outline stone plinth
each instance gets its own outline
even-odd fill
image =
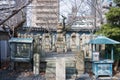
[[[74,51],[78,51],[77,50],[76,44],[72,44],[74,45],[71,45],[71,51],[76,52]]]
[[[50,45],[49,44],[45,44],[45,51],[48,52],[50,51]]]
[[[56,45],[57,52],[63,52],[64,50],[64,43],[62,42],[57,42]]]

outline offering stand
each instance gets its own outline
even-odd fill
[[[94,52],[92,48],[92,69],[92,70],[95,75],[96,79],[98,76],[104,75],[107,76],[105,75],[113,77],[112,76],[112,72],[113,74],[112,69],[112,65],[114,61],[113,58],[113,48],[112,46],[111,53],[111,59],[100,59],[100,53],[95,51],[94,49]],[[98,44],[98,45],[103,44],[108,44],[106,45],[110,44],[108,45],[113,44],[120,44],[120,42],[113,40],[104,36],[99,36],[94,39],[90,40],[90,42],[88,43],[92,44],[92,46],[93,48],[93,45]]]

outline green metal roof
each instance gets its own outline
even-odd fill
[[[8,41],[11,43],[32,43],[33,42],[33,38],[12,38]]]
[[[96,37],[96,38],[89,41],[89,44],[120,44],[120,42],[114,40],[106,37],[104,36],[100,36]]]

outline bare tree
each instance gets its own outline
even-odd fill
[[[7,4],[9,5],[0,9],[3,11],[0,12],[0,14],[1,12],[0,17],[4,17],[0,20],[0,27],[2,27],[6,32],[6,29],[10,29],[11,32],[12,30],[12,35],[9,36],[14,36],[14,32],[16,28],[17,30],[17,27],[21,25],[21,24],[25,22],[25,17],[24,19],[25,15],[25,14],[23,10],[25,8],[33,1],[31,0],[28,1],[28,0],[25,2],[25,0],[16,0],[15,5],[11,7],[12,6],[9,6],[11,4]]]
[[[96,25],[96,20],[98,16],[101,20],[101,24],[102,23],[102,19],[101,8],[99,5],[101,5],[99,1],[99,4],[98,1],[94,0],[70,0],[64,1],[66,0],[60,0],[61,4],[64,4],[65,8],[62,10],[61,11],[62,14],[67,17],[68,22],[67,20],[66,25],[66,27],[67,25],[66,30],[69,29],[70,29],[70,28],[73,24],[74,23],[77,21],[78,21],[78,16],[79,18],[81,15],[81,19],[80,17],[79,20],[82,20],[85,19],[86,16],[90,16],[94,19],[93,24],[92,30],[89,31],[92,32],[97,28]],[[69,13],[71,17],[70,18],[65,15],[68,14],[69,17]]]

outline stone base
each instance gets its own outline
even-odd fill
[[[57,48],[57,52],[60,53],[58,52],[63,52],[63,48]]]

